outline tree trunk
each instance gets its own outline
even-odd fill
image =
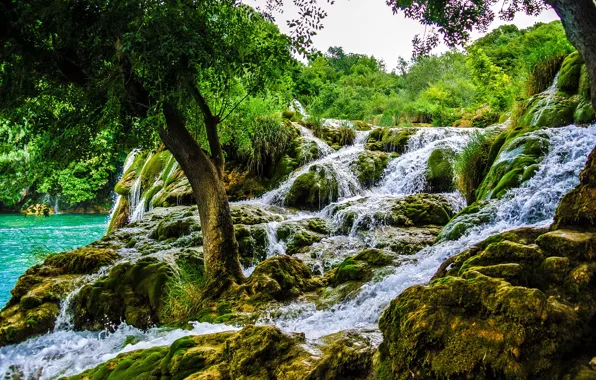
[[[164,105],[164,113],[168,128],[160,128],[160,136],[162,141],[180,165],[184,172],[192,188],[197,203],[202,228],[207,289],[206,294],[212,297],[216,297],[232,283],[241,283],[244,279],[238,256],[238,245],[235,238],[234,229],[228,200],[223,182],[220,178],[218,170],[212,161],[191,136],[177,110],[174,106]]]
[[[591,101],[593,109],[596,111],[596,5],[593,0],[546,0],[545,2],[553,7],[560,18],[569,40],[579,52],[584,59],[587,69],[591,87]]]

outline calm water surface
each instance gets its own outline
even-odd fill
[[[21,214],[0,214],[0,308],[4,306],[11,296],[10,291],[14,286],[19,277],[29,267],[43,261],[44,255],[48,252],[59,252],[86,245],[102,237],[105,233],[107,228],[108,216],[104,215],[85,215],[61,214],[48,217],[35,217],[31,216],[25,217]]]

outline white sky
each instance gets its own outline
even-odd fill
[[[323,20],[324,28],[313,39],[315,48],[324,52],[331,46],[342,46],[347,53],[357,53],[371,55],[384,60],[389,71],[395,67],[399,56],[410,59],[412,51],[412,39],[415,35],[424,33],[424,27],[417,22],[406,18],[402,15],[394,16],[389,6],[386,5],[386,0],[337,0],[334,5],[328,5],[325,0],[319,0],[320,4],[328,10],[328,17]],[[517,15],[513,23],[522,29],[534,24],[539,21],[548,22],[558,19],[554,11],[549,10],[536,17],[531,17],[521,13]],[[288,33],[289,29],[286,25],[286,20],[296,17],[297,13],[290,0],[285,0],[284,14],[276,14],[276,21],[282,32]],[[248,4],[264,5],[265,0],[247,0]],[[498,19],[491,26],[491,30],[505,23]],[[437,52],[445,51],[446,47],[439,47]],[[475,39],[481,35],[474,35]]]

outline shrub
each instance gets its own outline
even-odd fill
[[[560,69],[563,61],[565,59],[565,55],[559,55],[550,58],[543,62],[536,65],[533,69],[528,80],[526,87],[526,96],[532,96],[542,92],[551,86],[556,75]]]
[[[490,169],[503,142],[504,135],[493,135],[476,131],[472,135],[469,141],[462,151],[456,158],[454,166],[457,187],[464,196],[468,204],[473,203],[476,199],[476,190],[480,185]]]

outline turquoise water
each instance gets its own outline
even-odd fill
[[[59,252],[86,245],[100,238],[105,234],[107,227],[108,215],[84,215],[62,214],[46,217],[25,217],[20,214],[0,214],[0,308],[4,306],[11,296],[10,291],[14,286],[19,277],[28,268],[43,261],[44,253],[51,252]]]

